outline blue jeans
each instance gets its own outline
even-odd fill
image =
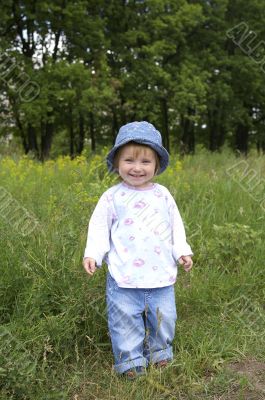
[[[120,288],[112,277],[108,271],[107,277],[106,292],[108,319],[108,326],[111,339],[115,363],[114,368],[117,373],[122,373],[133,367],[140,366],[147,367],[149,363],[155,363],[167,359],[173,359],[172,342],[175,334],[176,312],[174,285],[160,288],[143,289],[135,288]]]

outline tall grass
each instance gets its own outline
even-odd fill
[[[108,174],[104,164],[104,154],[71,160],[66,157],[40,164],[23,157],[15,161],[10,158],[0,159],[0,185],[39,222],[36,228],[29,236],[23,236],[12,220],[0,206],[0,264],[1,272],[0,295],[1,321],[0,336],[0,386],[2,399],[62,400],[107,399],[217,399],[230,394],[233,387],[243,393],[248,383],[228,369],[229,363],[248,358],[265,359],[264,267],[265,211],[253,196],[253,186],[239,183],[226,171],[241,160],[230,153],[217,154],[202,153],[181,160],[173,157],[167,171],[156,179],[167,186],[175,197],[184,220],[188,239],[193,248],[195,267],[189,275],[180,270],[176,288],[178,319],[174,344],[174,360],[171,367],[162,372],[150,369],[146,378],[131,383],[121,380],[112,371],[112,355],[106,320],[105,303],[105,284],[106,266],[89,279],[81,265],[86,237],[88,220],[100,194],[117,181],[116,177]],[[265,159],[252,154],[247,160],[248,167],[257,172],[257,180],[265,174]]]

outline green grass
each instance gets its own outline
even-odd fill
[[[25,158],[16,161],[0,158],[0,271],[1,275],[0,290],[0,399],[24,400],[147,399],[153,400],[166,399],[262,399],[264,387],[254,385],[249,376],[236,373],[230,366],[241,360],[265,360],[265,310],[264,267],[265,211],[262,207],[265,191],[262,179],[265,175],[265,159],[252,154],[246,161],[249,169],[256,172],[256,187],[242,175],[242,171],[229,173],[229,168],[241,161],[231,153],[211,154],[202,151],[198,155],[180,160],[172,159],[170,168],[156,180],[168,187],[175,197],[185,223],[188,239],[194,251],[194,268],[189,275],[180,270],[176,288],[178,319],[174,344],[174,359],[171,366],[162,372],[150,368],[147,377],[129,383],[116,376],[112,369],[113,361],[106,320],[105,303],[105,287],[106,265],[91,278],[84,272],[81,263],[85,244],[88,220],[99,195],[117,180],[107,174],[101,155],[71,161],[66,158],[40,165]],[[23,236],[12,220],[12,214],[26,210],[38,220],[37,228],[27,236]],[[10,205],[9,214],[3,208],[3,188],[17,202]],[[21,211],[11,210],[15,203],[21,206]]]

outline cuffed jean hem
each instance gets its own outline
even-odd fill
[[[115,364],[114,367],[115,372],[119,374],[121,374],[130,369],[133,368],[140,366],[146,368],[148,364],[147,360],[143,357],[133,360],[130,360],[119,364]]]
[[[154,364],[163,360],[172,360],[173,358],[173,354],[172,347],[171,347],[164,350],[160,350],[156,352],[153,352],[151,356],[149,357],[147,357],[147,359],[150,358],[149,362],[152,364]]]

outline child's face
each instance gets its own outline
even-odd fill
[[[124,146],[121,150],[119,158],[118,168],[118,172],[121,178],[128,184],[135,187],[142,188],[147,187],[150,181],[153,177],[155,173],[156,165],[156,159],[154,150],[148,147],[135,147],[132,143]]]

